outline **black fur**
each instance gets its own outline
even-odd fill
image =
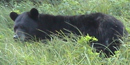
[[[21,31],[30,34],[32,36],[36,36],[37,39],[43,39],[47,36],[46,34],[41,31],[43,31],[49,34],[50,34],[49,30],[50,31],[55,33],[56,29],[58,31],[60,30],[67,29],[79,35],[80,35],[79,31],[74,27],[72,27],[75,26],[83,33],[81,34],[86,35],[88,34],[97,38],[98,40],[97,42],[91,43],[93,45],[94,43],[94,46],[97,50],[97,52],[101,51],[101,50],[107,54],[109,57],[109,55],[113,55],[114,51],[116,51],[115,47],[119,49],[120,43],[119,41],[116,41],[122,37],[123,37],[124,31],[127,35],[127,33],[123,24],[123,23],[118,20],[112,16],[100,13],[94,13],[87,15],[68,16],[64,16],[58,15],[57,16],[46,14],[39,14],[38,10],[34,8],[30,10],[30,12],[25,12],[21,14],[18,15],[17,13],[13,12],[10,15],[11,19],[15,21],[14,28],[15,32],[18,28],[23,30],[25,31]],[[112,53],[107,49],[104,46],[106,46],[112,51]],[[100,44],[95,44],[98,43]],[[74,25],[72,26],[70,25]],[[105,45],[103,46],[101,45]]]

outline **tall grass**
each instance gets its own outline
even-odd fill
[[[0,4],[0,49],[0,65],[129,65],[130,63],[130,53],[129,55],[130,49],[130,43],[128,40],[127,42],[127,38],[123,38],[126,39],[124,40],[120,50],[115,53],[117,54],[109,58],[105,58],[101,57],[96,52],[92,52],[92,48],[86,44],[86,45],[79,44],[76,40],[80,39],[79,38],[73,34],[68,35],[71,37],[63,36],[63,39],[59,38],[58,37],[54,35],[52,40],[47,40],[35,42],[24,42],[24,43],[19,41],[15,42],[12,37],[13,37],[13,23],[14,23],[9,17],[10,12],[13,11],[18,11],[21,13],[29,10],[34,7],[38,9],[40,12],[41,13],[47,13],[55,15],[74,15],[87,14],[95,12],[101,12],[103,13],[112,15],[123,22],[127,29],[130,34],[130,15],[130,1],[128,0],[98,0],[100,1],[94,0],[60,0],[59,3],[53,3],[52,5],[51,1],[44,1],[42,4],[40,3],[34,5],[34,3],[30,1],[17,3],[13,0],[6,4]]]

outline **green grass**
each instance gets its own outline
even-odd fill
[[[115,53],[117,54],[109,58],[107,58],[99,57],[99,54],[95,52],[92,52],[92,48],[86,44],[79,44],[76,40],[80,39],[79,38],[73,34],[68,35],[71,37],[67,37],[66,35],[63,35],[63,39],[56,37],[58,36],[53,36],[53,39],[49,41],[49,40],[46,39],[42,44],[42,41],[36,42],[19,42],[21,41],[15,42],[13,39],[13,24],[14,22],[10,19],[9,15],[11,11],[18,11],[21,13],[29,10],[34,7],[38,9],[40,12],[41,13],[47,13],[55,15],[72,15],[87,14],[95,12],[101,12],[103,13],[112,15],[123,22],[127,29],[130,34],[130,1],[128,0],[98,0],[100,1],[94,0],[60,0],[60,3],[56,3],[53,7],[52,3],[48,2],[49,1],[44,1],[43,4],[35,5],[31,2],[30,1],[17,3],[12,0],[9,6],[8,5],[0,4],[0,49],[0,65],[129,65],[130,63],[130,43],[127,38],[124,38],[123,43],[120,50]],[[67,41],[62,41],[65,40]]]

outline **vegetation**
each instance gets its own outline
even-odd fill
[[[41,2],[36,2],[29,0],[24,0],[20,2],[16,2],[19,0],[14,1],[16,0],[2,0],[0,6],[0,53],[0,65],[129,65],[130,63],[130,53],[129,55],[130,49],[130,43],[129,38],[124,38],[123,43],[120,50],[116,52],[116,54],[115,55],[110,57],[111,58],[104,58],[103,55],[104,54],[100,55],[98,54],[100,53],[92,52],[93,48],[88,45],[90,44],[86,44],[89,40],[88,41],[89,38],[93,38],[93,40],[97,41],[97,39],[93,37],[85,36],[87,37],[79,36],[75,36],[73,33],[69,34],[70,37],[62,33],[60,33],[57,35],[52,35],[52,39],[50,40],[48,40],[48,39],[36,42],[33,41],[29,42],[23,42],[17,41],[16,43],[13,39],[13,24],[14,22],[10,19],[9,15],[11,11],[15,11],[19,13],[21,13],[29,10],[34,7],[36,8],[42,13],[57,15],[74,15],[87,14],[95,12],[101,12],[107,14],[112,15],[123,22],[126,27],[127,30],[130,34],[130,1],[128,0],[98,0],[100,1],[94,0],[47,0],[42,1],[38,0]],[[58,36],[62,36],[64,38],[58,38]],[[84,40],[83,38],[87,38],[87,40],[86,39]],[[9,1],[7,2],[4,1]]]

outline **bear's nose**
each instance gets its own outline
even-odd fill
[[[13,38],[14,39],[18,39],[18,35],[14,35]]]

